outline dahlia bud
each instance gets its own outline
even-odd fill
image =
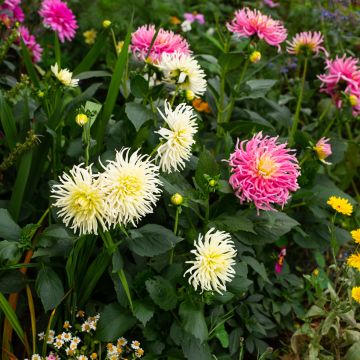
[[[108,28],[111,24],[111,21],[109,20],[104,20],[102,24],[102,25],[104,28]]]
[[[249,57],[250,62],[254,63],[258,63],[261,59],[261,53],[258,51],[253,51]]]
[[[195,97],[195,93],[194,95],[193,91],[189,90],[186,90],[185,96],[186,94],[186,98],[188,101],[192,101]]]
[[[87,115],[85,114],[81,113],[77,115],[75,119],[76,123],[80,126],[84,126],[87,123],[89,119]]]
[[[332,154],[331,145],[327,142],[329,142],[329,139],[323,137],[323,138],[320,139],[313,148],[314,151],[316,152],[319,159],[321,161],[327,164],[330,164],[324,161],[324,160]]]
[[[182,205],[183,201],[184,200],[182,195],[178,193],[174,193],[176,194],[172,195],[171,199],[171,203],[174,205],[178,206]]]
[[[211,187],[215,187],[217,183],[218,182],[214,179],[211,179],[209,182],[209,186]]]
[[[318,268],[316,268],[314,269],[312,274],[316,277],[318,276],[319,272]]]
[[[43,91],[38,91],[37,95],[39,96],[37,97],[43,98],[45,94],[44,93]]]
[[[350,104],[352,105],[350,106],[354,106],[353,107],[358,105],[358,98],[354,95],[349,95],[348,99]]]

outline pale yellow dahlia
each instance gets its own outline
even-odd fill
[[[69,174],[65,173],[59,177],[60,184],[54,185],[51,190],[53,199],[57,199],[53,205],[59,209],[57,215],[63,220],[64,224],[80,234],[97,234],[98,224],[106,231],[106,227],[104,217],[105,213],[108,212],[104,194],[99,184],[97,176],[93,174],[90,166],[84,168],[82,164],[73,167],[69,172]]]
[[[193,266],[187,270],[184,275],[190,273],[189,283],[197,290],[198,286],[203,291],[215,291],[221,294],[226,290],[226,283],[231,281],[235,275],[235,271],[233,267],[235,263],[236,251],[234,244],[229,233],[212,228],[205,234],[204,241],[201,233],[196,244],[196,240],[194,243],[196,249],[190,251],[196,256],[194,261],[186,261]]]

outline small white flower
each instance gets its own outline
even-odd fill
[[[47,344],[53,344],[54,340],[54,337],[52,336],[48,336],[47,340]]]
[[[84,355],[80,355],[79,357],[78,355],[76,359],[79,360],[88,360],[88,357]]]
[[[38,354],[33,354],[31,358],[31,360],[42,360],[41,356]]]
[[[90,322],[86,321],[81,325],[81,330],[84,332],[90,333],[91,329]]]
[[[200,67],[197,61],[189,55],[181,53],[176,52],[172,53],[164,53],[159,64],[156,66],[164,73],[165,81],[171,83],[176,84],[178,88],[185,91],[190,90],[197,96],[204,94],[206,90],[207,84],[204,71]]]
[[[73,341],[72,341],[69,346],[70,350],[74,351],[75,350],[77,349],[78,344]]]
[[[200,233],[197,244],[195,240],[194,244],[196,249],[190,251],[197,256],[194,261],[188,261],[186,262],[194,265],[186,271],[184,275],[189,272],[191,275],[188,282],[191,283],[196,291],[199,286],[202,291],[216,291],[222,295],[222,291],[226,291],[226,282],[230,282],[235,275],[235,271],[233,267],[235,263],[236,250],[230,234],[223,231],[219,231],[212,228],[205,234],[205,238],[203,242],[203,237]]]
[[[61,339],[65,342],[67,342],[71,341],[72,337],[71,333],[63,332],[61,335]]]
[[[76,344],[77,346],[81,341],[82,340],[78,337],[73,337],[72,339],[72,343]]]
[[[73,79],[72,76],[72,72],[71,72],[67,69],[59,69],[59,67],[57,63],[56,62],[54,66],[51,66],[51,70],[57,79],[64,85],[70,87],[77,87],[78,85],[79,79]]]
[[[132,340],[131,347],[135,350],[140,348],[140,342],[136,340],[134,340],[133,342]]]
[[[186,32],[191,31],[192,27],[191,26],[191,22],[189,20],[185,20],[182,24],[181,22],[181,28],[183,32]]]
[[[65,321],[63,325],[63,328],[66,329],[71,329],[72,327],[69,321]]]
[[[53,346],[57,348],[58,349],[59,349],[64,345],[64,341],[61,339],[56,339],[53,344]]]
[[[48,335],[48,336],[53,337],[55,336],[55,331],[53,330],[49,330]]]
[[[117,341],[117,344],[120,346],[125,346],[128,342],[124,337],[120,337]]]
[[[40,332],[38,335],[39,340],[43,340],[44,339],[45,333],[44,332]]]
[[[195,142],[193,137],[197,131],[196,116],[193,112],[192,107],[185,104],[186,103],[179,104],[173,111],[167,101],[164,105],[165,111],[165,116],[159,109],[159,112],[169,127],[160,128],[157,132],[166,142],[160,145],[157,151],[157,158],[160,158],[160,166],[163,171],[169,173],[180,170],[185,168],[185,161],[189,160],[191,153],[191,147]]]
[[[98,227],[99,223],[104,230],[106,230],[105,220],[106,206],[105,196],[100,187],[96,176],[92,174],[91,166],[83,168],[81,163],[79,166],[75,165],[68,174],[65,173],[59,177],[61,184],[54,185],[51,190],[52,197],[56,199],[54,206],[59,208],[57,215],[62,218],[64,223],[76,232],[78,229],[80,234],[97,234]]]
[[[107,209],[109,210],[107,214],[110,223],[114,226],[118,224],[124,225],[130,222],[135,226],[138,221],[145,215],[153,212],[153,208],[160,196],[161,191],[160,187],[161,183],[159,179],[159,168],[153,162],[148,155],[140,155],[137,151],[130,155],[130,148],[125,148],[116,153],[115,161],[109,161],[99,179],[108,203]]]
[[[66,355],[70,356],[74,355],[74,351],[76,348],[75,349],[67,348],[65,349]]]

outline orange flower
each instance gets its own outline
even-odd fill
[[[199,112],[211,113],[211,110],[208,103],[205,101],[200,100],[202,99],[197,98],[193,100],[192,104],[195,109]]]
[[[171,16],[170,19],[170,23],[173,25],[177,25],[181,24],[181,20],[177,17],[175,16]]]

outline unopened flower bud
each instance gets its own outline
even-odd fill
[[[214,179],[211,179],[209,182],[209,186],[211,187],[215,187],[217,183],[218,182]]]
[[[186,98],[188,101],[192,101],[195,97],[195,96],[194,92],[190,90],[186,90],[186,94],[185,92]]]
[[[331,145],[327,142],[329,142],[329,139],[323,137],[323,138],[320,139],[313,148],[313,149],[316,153],[320,161],[322,161],[326,163],[324,160],[332,154]]]
[[[174,205],[178,206],[182,205],[183,201],[183,196],[181,194],[177,193],[173,194],[175,195],[172,195],[171,199],[171,203]]]
[[[87,115],[85,114],[81,113],[77,115],[75,119],[76,123],[80,126],[84,126],[87,123],[89,119]]]
[[[92,353],[90,356],[91,359],[97,359],[97,357],[98,357],[96,353]]]
[[[317,268],[313,270],[313,274],[316,278],[318,276],[319,272],[319,271]]]
[[[352,105],[350,106],[354,106],[353,107],[358,105],[358,98],[354,95],[349,95],[348,99],[350,104]]]
[[[261,59],[261,53],[258,51],[253,51],[249,57],[250,62],[254,63],[258,63]]]
[[[104,28],[108,28],[111,24],[111,21],[109,20],[104,20],[102,24],[102,25]]]
[[[43,91],[38,91],[38,94],[37,95],[41,98],[43,98],[45,94],[44,93]]]

